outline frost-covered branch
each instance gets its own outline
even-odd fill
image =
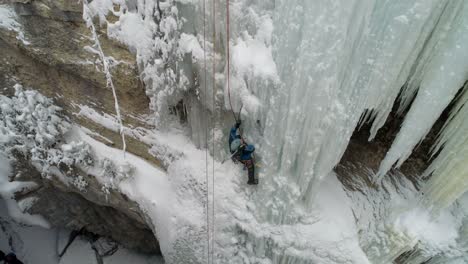
[[[139,3],[137,9],[131,8],[115,0],[111,3],[118,5],[121,10],[116,13],[110,4],[106,6],[106,10],[103,14],[103,9],[93,2],[88,5],[91,10],[91,14],[99,14],[99,17],[105,17],[107,11],[115,15],[119,16],[119,21],[112,23],[108,22],[107,27],[109,37],[128,45],[130,49],[136,53],[136,59],[141,71],[141,76],[146,88],[146,93],[150,100],[150,109],[154,112],[156,123],[162,128],[161,124],[169,118],[170,111],[169,110],[170,106],[175,105],[182,99],[183,95],[187,90],[189,82],[180,65],[184,58],[179,46],[180,32],[183,20],[178,18],[179,14],[175,1],[171,0],[167,1],[147,1]],[[138,28],[137,32],[134,30]]]
[[[102,60],[103,68],[106,78],[106,83],[107,87],[112,89],[114,100],[114,105],[119,125],[120,134],[122,138],[123,150],[125,154],[126,148],[126,144],[125,137],[124,128],[121,116],[120,109],[117,96],[115,87],[113,83],[112,76],[110,72],[110,68],[108,58],[104,54],[97,34],[96,29],[92,20],[92,16],[90,15],[90,11],[87,0],[83,0],[83,18],[90,29],[92,34],[92,38],[94,41],[94,47],[96,48],[101,59]]]
[[[54,105],[51,99],[45,97],[36,91],[24,91],[21,85],[18,84],[14,86],[16,91],[13,97],[0,96],[0,152],[12,156],[19,154],[30,160],[35,167],[40,170],[43,175],[47,175],[51,166],[68,169],[77,164],[88,166],[93,163],[90,152],[90,146],[83,142],[71,142],[67,144],[62,143],[63,135],[70,129],[71,125],[59,112],[61,108]]]
[[[151,100],[150,108],[156,113],[156,122],[160,123],[163,122],[169,112],[169,105],[177,103],[180,94],[187,89],[188,80],[180,69],[178,64],[183,60],[179,50],[179,43],[180,35],[179,31],[181,24],[178,18],[178,11],[173,1],[168,1],[162,8],[158,0],[157,5],[159,16],[157,22],[157,28],[153,35],[154,51],[150,57],[144,58],[143,80],[148,84],[146,92]]]

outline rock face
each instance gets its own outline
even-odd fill
[[[71,113],[76,112],[76,105],[88,105],[99,111],[115,115],[113,93],[106,85],[106,81],[99,58],[92,50],[85,48],[92,46],[89,30],[82,21],[81,6],[77,1],[10,1],[9,7],[14,8],[24,39],[20,39],[17,32],[0,27],[0,48],[9,52],[3,52],[0,56],[0,86],[4,89],[11,89],[12,85],[19,82],[26,87],[33,87],[45,95],[56,99],[56,103],[62,107],[72,117]],[[113,57],[112,73],[118,99],[127,123],[132,124],[139,122],[129,116],[148,114],[148,100],[145,94],[144,88],[138,78],[138,73],[133,54],[117,43],[111,41],[101,34],[100,41],[106,56]],[[88,122],[74,118],[79,123],[86,126]],[[117,145],[120,140],[114,140]]]
[[[42,214],[53,226],[64,227],[69,229],[78,230],[84,227],[87,231],[116,240],[126,247],[149,253],[159,253],[159,245],[154,236],[150,228],[147,227],[143,216],[139,209],[137,204],[129,200],[123,195],[117,192],[111,190],[106,198],[98,189],[100,185],[90,177],[86,178],[89,184],[86,192],[84,193],[73,186],[67,186],[57,180],[51,179],[46,181],[41,176],[33,167],[26,165],[26,161],[16,163],[16,174],[14,180],[19,181],[35,182],[38,186],[34,189],[26,192],[21,192],[16,194],[16,200],[20,203],[29,199],[37,200],[29,207],[24,209],[31,214]]]
[[[113,147],[121,147],[120,135],[114,131],[83,117],[76,115],[80,105],[89,106],[100,113],[115,114],[113,93],[106,85],[106,80],[99,57],[89,48],[93,45],[90,32],[82,18],[82,6],[80,1],[72,0],[28,0],[8,1],[0,0],[0,6],[14,10],[17,30],[13,30],[0,26],[0,68],[0,94],[11,95],[13,84],[20,83],[25,87],[38,90],[43,94],[54,99],[56,103],[64,109],[64,113],[74,122],[104,136],[112,141]],[[111,190],[107,195],[101,190],[102,186],[92,177],[78,170],[72,172],[83,176],[89,184],[85,193],[71,186],[67,186],[57,180],[43,178],[28,162],[20,159],[16,164],[14,181],[35,181],[39,187],[27,193],[17,193],[16,197],[18,201],[34,197],[37,201],[25,210],[29,212],[41,214],[49,220],[54,226],[78,229],[84,226],[88,231],[114,239],[127,247],[150,253],[159,252],[159,245],[138,205],[120,193]],[[106,38],[104,34],[100,34],[100,41],[106,56],[112,57],[112,74],[125,124],[143,126],[134,116],[148,115],[148,100],[143,86],[140,81],[134,55],[121,45]],[[128,151],[157,164],[154,158],[148,154],[148,147],[143,143],[131,138],[127,138]]]

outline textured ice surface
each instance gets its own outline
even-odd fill
[[[368,188],[365,181],[356,181],[354,188],[360,191],[346,191],[352,202],[351,204],[360,235],[360,244],[372,263],[390,263],[405,252],[408,258],[401,263],[422,263],[428,260],[433,256],[438,256],[439,260],[457,259],[467,254],[466,239],[464,232],[464,224],[468,220],[466,210],[462,208],[466,201],[461,200],[452,206],[444,209],[435,215],[423,200],[423,194],[417,190],[411,182],[396,174],[390,174],[388,178],[384,179],[378,189]],[[367,170],[363,167],[361,172],[355,174],[368,179],[375,177],[375,172]]]
[[[373,179],[381,178],[395,165],[400,166],[428,132],[441,113],[452,100],[467,78],[466,39],[468,4],[461,0],[423,0],[407,1],[372,0],[256,1],[232,0],[230,4],[230,37],[226,36],[226,7],[224,2],[188,1],[166,2],[162,9],[163,17],[155,8],[155,1],[130,1],[120,6],[119,21],[109,25],[109,35],[128,45],[136,53],[156,116],[160,118],[169,113],[163,109],[183,99],[187,109],[191,137],[197,146],[216,146],[209,149],[210,154],[224,156],[219,127],[226,129],[232,118],[228,110],[242,110],[244,137],[257,145],[261,184],[256,192],[248,193],[248,206],[250,213],[236,213],[240,219],[253,218],[259,226],[277,225],[281,228],[299,228],[309,214],[321,214],[312,210],[322,184],[339,161],[347,146],[350,136],[360,122],[372,122],[370,141],[386,120],[396,100],[400,98],[399,114],[409,110],[401,129],[382,165],[379,174],[372,173]],[[413,217],[426,219],[431,208],[407,208],[397,203],[388,206],[388,214],[400,212],[388,228],[381,232],[381,239],[367,241],[361,237],[361,246],[372,243],[385,252],[377,254],[364,250],[376,262],[390,262],[404,252],[431,239],[412,232],[407,220]],[[428,183],[427,189],[441,190],[441,194],[430,190],[432,199],[444,201],[442,207],[448,206],[466,191],[467,186],[460,184],[465,178],[465,157],[457,164],[446,162],[452,151],[440,153],[430,172],[442,175],[436,168],[444,168],[444,176],[438,176],[440,183]],[[254,255],[266,263],[265,254],[273,256],[276,249],[284,255],[272,262],[306,261],[302,251],[280,251],[294,242],[278,241],[253,228],[240,225],[245,238],[233,238],[247,247],[244,258],[249,259]],[[181,156],[190,166],[195,163],[194,152],[180,149],[166,161],[169,166],[184,166],[177,161]],[[454,113],[453,125],[448,124],[439,145],[445,144],[461,122]],[[174,145],[157,143],[151,150],[159,156]],[[433,188],[446,180],[449,176],[454,187]],[[227,72],[227,44],[230,48],[230,73]],[[464,157],[465,150],[457,146],[457,157]],[[191,95],[184,94],[190,85],[196,87]],[[201,180],[202,175],[193,174],[188,178]],[[453,141],[458,142],[464,138],[460,133]],[[204,170],[192,168],[193,172],[203,174]],[[230,77],[230,90],[227,89],[227,73]],[[381,210],[377,206],[368,208],[373,212]],[[416,194],[406,199],[420,200]],[[208,159],[198,158],[202,166]],[[386,193],[376,193],[380,200]],[[137,26],[142,29],[137,32],[131,29]],[[239,207],[245,202],[239,197]],[[435,228],[428,219],[427,225]],[[249,250],[258,247],[263,250]],[[222,173],[222,168],[214,171]]]
[[[405,161],[467,80],[468,4],[465,0],[290,0],[264,1],[230,0],[230,36],[226,35],[226,6],[224,1],[163,1],[158,11],[157,1],[102,0],[89,3],[89,15],[98,16],[101,23],[108,23],[108,36],[125,44],[135,53],[158,128],[169,132],[126,129],[125,133],[152,146],[151,153],[162,160],[168,173],[159,170],[131,155],[126,160],[114,150],[82,135],[101,157],[112,157],[116,164],[133,163],[139,169],[135,178],[118,184],[119,188],[148,212],[168,263],[206,262],[206,214],[214,215],[214,236],[216,257],[223,263],[367,263],[390,263],[404,252],[413,251],[409,261],[417,263],[434,256],[432,263],[461,262],[466,250],[466,216],[454,213],[463,201],[455,201],[467,191],[466,94],[462,94],[435,147],[434,153],[439,153],[426,174],[434,175],[423,188],[424,198],[410,182],[394,183],[387,172]],[[369,180],[382,179],[375,190],[364,186],[362,192],[348,192],[349,200],[343,193],[332,171],[340,160],[356,127],[362,122],[372,122],[370,141],[384,123],[399,97],[398,113],[408,111],[401,128],[378,173],[369,172]],[[222,165],[218,162],[226,155],[223,133],[233,120],[230,110],[239,111],[240,107],[245,139],[256,144],[260,185],[254,189],[245,187],[245,172],[230,162]],[[172,121],[170,107],[182,101],[188,112],[189,139]],[[123,129],[114,118],[101,116],[89,109],[82,108],[81,114],[104,121],[105,127]],[[227,72],[227,44],[230,48],[230,72]],[[108,13],[119,18],[110,23],[105,19]],[[98,168],[92,168],[91,173],[100,176]],[[230,78],[230,94],[227,87],[227,74]],[[212,194],[217,198],[212,209]],[[14,25],[11,19],[3,24]]]
[[[443,111],[449,104],[468,78],[468,5],[465,1],[460,3],[455,10],[447,9],[453,12],[443,12],[441,16],[450,16],[454,14],[452,22],[445,33],[445,38],[439,41],[437,49],[432,50],[433,53],[424,66],[424,70],[418,92],[405,119],[401,129],[380,168],[380,175],[384,175],[396,161],[396,166],[400,166],[409,156],[414,148],[425,136]],[[462,138],[456,138],[460,141]]]
[[[452,111],[449,120],[444,127],[437,143],[434,147],[433,153],[441,151],[424,174],[428,175],[432,173],[432,176],[424,186],[424,190],[428,197],[428,204],[434,206],[436,210],[448,206],[465,193],[468,187],[468,121],[468,91],[465,84],[465,92],[461,96],[457,104]]]

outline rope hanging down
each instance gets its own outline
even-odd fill
[[[215,263],[214,262],[214,249],[215,227],[215,162],[214,158],[215,152],[215,139],[214,141],[215,135],[215,116],[216,108],[215,104],[216,92],[216,73],[215,75],[216,67],[216,60],[214,55],[216,51],[216,1],[218,0],[213,0],[213,54],[212,85],[212,103],[213,107],[212,124],[212,149],[213,153],[212,162],[212,217],[211,222],[212,220],[211,241],[211,264]]]
[[[207,256],[208,264],[214,263],[214,245],[215,203],[215,162],[213,157],[212,164],[212,182],[211,180],[212,188],[212,199],[211,218],[210,220],[209,195],[209,187],[208,164],[208,125],[205,129],[206,147],[206,175],[207,189],[206,193],[207,197],[207,204],[206,208],[207,212]],[[240,115],[243,107],[242,105],[239,111],[239,116],[237,116],[233,109],[230,91],[230,25],[229,4],[229,0],[226,0],[226,11],[227,21],[226,25],[227,37],[227,85],[229,102],[232,113],[236,122],[240,121]],[[204,54],[205,80],[204,90],[205,92],[205,105],[207,105],[208,96],[207,91],[207,74],[206,51],[206,0],[203,0],[203,10],[204,14],[203,21],[203,26],[204,46],[203,44]],[[213,56],[212,82],[212,96],[213,114],[211,120],[212,127],[214,128],[215,123],[214,121],[215,115],[216,82],[215,75],[216,65],[215,56]],[[213,0],[212,4],[213,28],[213,53],[216,51],[216,0]],[[213,141],[213,155],[215,152],[215,142]],[[213,128],[213,139],[215,138],[215,131]],[[212,226],[209,225],[211,221]]]
[[[207,187],[206,190],[206,218],[207,240],[207,253],[206,257],[208,264],[210,257],[210,250],[211,246],[210,239],[210,232],[209,209],[209,191],[208,184],[209,180],[208,165],[208,126],[205,126],[205,138],[206,142],[205,157],[205,164],[206,168],[205,175]],[[203,0],[203,39],[204,61],[204,66],[205,70],[204,75],[204,84],[205,102],[206,106],[208,102],[207,89],[207,72],[206,49],[206,0]]]
[[[227,83],[228,97],[231,110],[232,113],[236,122],[240,121],[240,119],[242,107],[242,105],[240,109],[237,117],[233,107],[232,102],[230,90],[230,17],[229,0],[226,0],[226,13],[227,21],[226,25],[227,45]]]

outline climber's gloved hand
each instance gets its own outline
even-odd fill
[[[244,150],[246,146],[246,144],[243,144],[239,146],[239,151],[242,151],[240,152],[244,151]]]
[[[235,128],[239,128],[241,124],[241,122],[242,121],[238,120],[235,125]]]

